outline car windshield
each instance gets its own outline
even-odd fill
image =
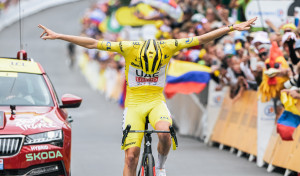
[[[50,94],[49,90],[42,75],[25,73],[5,72],[0,72],[0,106],[14,105],[19,106],[53,106],[53,101]]]

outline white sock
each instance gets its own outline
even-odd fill
[[[159,169],[164,169],[165,168],[165,164],[167,157],[167,155],[161,155],[158,151],[158,158],[156,167]]]

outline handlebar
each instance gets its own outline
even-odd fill
[[[126,126],[125,130],[123,130],[123,134],[121,146],[123,146],[126,138],[130,130],[131,126],[130,124]]]
[[[178,143],[176,135],[176,133],[173,126],[169,126],[171,136],[173,139],[176,146],[177,147],[178,147]]]
[[[173,126],[169,126],[170,131],[166,131],[152,130],[130,130],[132,125],[128,124],[125,129],[124,131],[123,129],[123,135],[122,139],[121,146],[124,146],[125,139],[127,138],[129,132],[130,133],[145,133],[149,134],[156,133],[170,133],[171,136],[173,140],[173,144],[176,143],[175,144],[175,146],[173,145],[173,147],[174,151],[176,148],[177,146],[178,148],[178,143],[175,130],[174,130]],[[174,150],[174,146],[175,148]]]

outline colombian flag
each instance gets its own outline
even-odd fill
[[[297,99],[292,98],[292,97],[285,92],[282,92],[281,95],[281,100],[285,108],[285,110],[282,114],[278,120],[277,125],[277,131],[283,140],[293,140],[292,134],[293,136],[294,131],[298,126],[300,123],[300,113],[298,108],[300,107]]]
[[[182,61],[174,60],[176,61],[171,62],[167,76],[166,82],[165,93],[167,98],[171,98],[173,96],[177,93],[187,94],[196,93],[200,93],[206,86],[210,79],[210,74],[211,70],[209,67],[197,64],[197,63]]]

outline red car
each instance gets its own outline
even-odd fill
[[[46,73],[39,63],[26,58],[26,52],[17,55],[24,59],[0,58],[0,175],[20,175],[67,176],[71,175],[70,167],[71,159],[71,130],[70,121],[67,113],[64,108],[76,108],[80,106],[82,99],[70,94],[66,94],[59,100],[51,83]]]

